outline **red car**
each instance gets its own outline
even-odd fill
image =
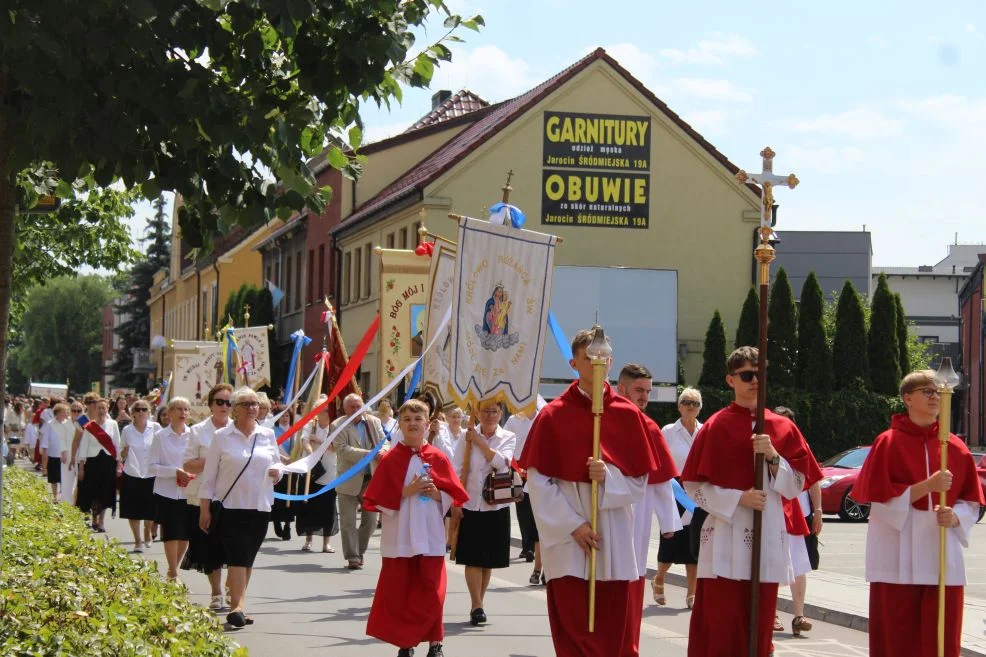
[[[870,446],[861,446],[839,453],[822,463],[823,478],[821,482],[822,506],[823,514],[837,514],[845,521],[864,521],[868,518],[870,509],[868,504],[860,504],[851,498],[852,487],[870,449]],[[986,455],[979,451],[972,451],[977,463],[977,469],[982,489],[986,495]],[[986,506],[979,509],[980,521],[986,513]]]

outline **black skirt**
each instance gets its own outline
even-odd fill
[[[60,457],[49,456],[47,460],[47,482],[54,484],[61,483],[61,462]]]
[[[182,499],[173,499],[154,493],[155,515],[156,522],[160,525],[162,542],[175,541],[189,541],[186,518],[186,501]]]
[[[222,542],[217,534],[207,534],[199,528],[200,506],[186,503],[186,527],[189,542],[187,550],[180,565],[181,570],[194,570],[207,574],[221,568],[224,564]]]
[[[126,519],[151,521],[155,519],[155,508],[153,491],[154,477],[144,478],[136,477],[123,473],[120,494],[120,517]]]
[[[231,567],[239,567],[252,568],[257,554],[266,536],[270,519],[270,512],[242,509],[230,509],[222,508],[218,525],[218,532],[226,564]]]
[[[336,518],[336,490],[332,489],[325,493],[304,502],[295,502],[297,512],[296,531],[298,535],[316,534],[327,537],[331,536]]]
[[[685,526],[682,530],[675,532],[674,536],[670,538],[665,538],[661,536],[659,545],[658,558],[658,563],[685,564],[697,564],[697,560],[693,555],[690,540],[690,531],[689,526]],[[685,509],[678,503],[678,509],[679,515],[684,515]]]
[[[463,509],[463,517],[460,525],[456,550],[456,563],[461,565],[495,569],[509,567],[510,525],[510,511],[508,505],[493,511],[471,511]]]
[[[116,480],[117,460],[106,452],[101,450],[98,456],[85,460],[85,479],[88,483],[88,500],[93,511],[98,513],[106,509],[116,510],[117,495]]]

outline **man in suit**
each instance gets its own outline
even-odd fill
[[[356,570],[363,568],[363,558],[371,536],[378,523],[378,513],[361,510],[364,492],[369,484],[376,465],[387,449],[386,445],[363,471],[337,486],[340,529],[344,556],[348,563],[347,569]],[[371,451],[385,437],[379,419],[369,413],[364,413],[358,419],[347,426],[332,442],[337,455],[337,471],[341,476]],[[345,416],[337,419],[332,426],[333,431],[343,422],[362,408],[363,402],[358,394],[349,394],[343,401]],[[359,528],[356,521],[358,513],[362,513]]]

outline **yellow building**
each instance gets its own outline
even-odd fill
[[[526,211],[528,229],[556,234],[564,238],[555,255],[555,265],[622,266],[677,271],[677,345],[689,383],[697,380],[705,331],[715,309],[720,310],[729,332],[733,331],[752,276],[753,233],[760,219],[758,190],[735,182],[735,166],[600,48],[541,85],[516,98],[462,116],[421,130],[428,134],[417,139],[414,132],[367,147],[369,160],[360,182],[343,189],[343,222],[331,230],[342,262],[337,296],[345,343],[356,344],[378,310],[378,266],[372,247],[413,248],[422,216],[429,230],[455,240],[456,225],[446,217],[449,212],[485,218],[484,208],[498,201],[506,171],[513,170],[511,202]],[[376,391],[377,347],[372,348],[362,368],[365,390]],[[746,154],[751,166],[760,164],[755,154]]]

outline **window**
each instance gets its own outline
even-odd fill
[[[365,297],[371,297],[371,263],[372,243],[367,243],[364,248],[365,248],[364,256],[365,260],[364,267],[364,286]]]
[[[362,273],[362,248],[356,248],[353,255],[354,265],[354,270],[352,282],[352,297],[354,301],[358,301],[361,297]]]
[[[421,242],[419,231],[422,225],[421,221],[413,223],[413,232],[411,237],[415,247]]]
[[[292,256],[288,255],[286,260],[285,281],[285,286],[284,290],[285,296],[285,310],[289,312],[291,308],[292,290],[292,279],[291,275],[292,267]]]
[[[324,275],[325,255],[325,249],[324,244],[318,246],[318,295],[317,300],[322,300],[325,296],[325,289],[324,291],[325,283]]]
[[[313,248],[308,251],[308,264],[306,280],[307,280],[306,297],[307,303],[311,304],[313,300],[313,296],[315,289],[313,278],[315,270],[314,263],[314,258],[315,252]]]
[[[344,256],[344,261],[342,273],[341,290],[343,304],[348,304],[350,301],[350,289],[349,287],[352,275],[351,267],[352,265],[352,254],[347,252]]]
[[[918,342],[923,343],[930,344],[939,343],[939,336],[922,335],[918,337]]]
[[[218,293],[218,282],[213,282],[211,290],[212,298],[211,320],[210,323],[213,333],[216,329],[216,325],[218,322],[219,304]]]
[[[302,288],[302,270],[303,266],[302,257],[302,253],[300,250],[296,252],[295,265],[295,298],[294,309],[298,311],[301,307],[303,293]]]
[[[385,245],[386,243],[386,248],[390,249],[394,249],[395,239],[395,233],[389,233],[386,237]]]
[[[407,228],[400,228],[399,235],[399,249],[407,249],[408,245],[408,239]]]

